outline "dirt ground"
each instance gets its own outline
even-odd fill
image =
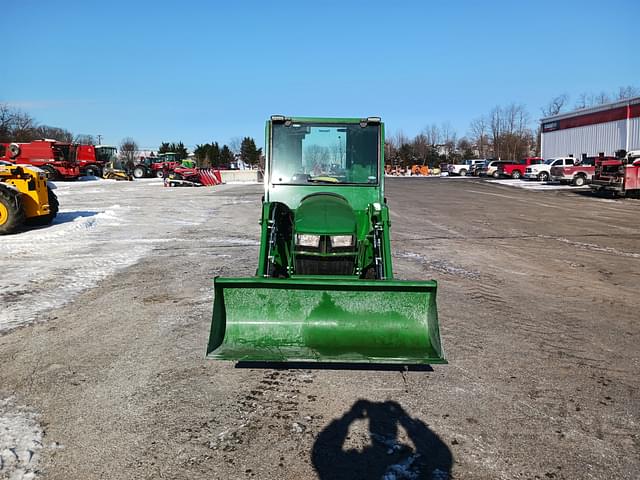
[[[198,226],[186,225],[177,234],[183,241],[158,245],[139,262],[108,277],[64,306],[40,315],[39,322],[0,335],[0,396],[29,410],[43,432],[36,473],[42,479],[438,479],[635,479],[640,473],[640,344],[640,200],[606,200],[573,191],[530,191],[473,179],[399,179],[387,180],[387,196],[391,209],[394,267],[397,278],[439,280],[438,302],[443,341],[450,364],[419,370],[383,369],[239,368],[233,363],[204,360],[212,303],[211,279],[216,275],[249,276],[256,272],[261,186],[234,186],[223,189],[193,189],[186,193],[213,208],[211,218]]]

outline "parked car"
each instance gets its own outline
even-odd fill
[[[523,159],[516,162],[505,162],[498,166],[498,175],[503,176],[510,177],[514,179],[518,179],[524,176],[526,168],[530,166],[539,164],[544,163],[544,159],[537,157],[530,157]]]
[[[484,163],[485,159],[469,159],[464,161],[464,163],[460,164],[448,164],[448,174],[453,175],[466,176],[469,172],[472,166],[482,164]]]
[[[547,159],[542,163],[526,167],[524,177],[526,179],[532,179],[542,181],[548,181],[550,178],[550,171],[552,167],[561,167],[573,165],[575,164],[576,159],[572,157],[561,157],[559,158]]]
[[[587,157],[581,160],[576,160],[575,165],[559,166],[553,166],[550,170],[550,179],[562,183],[570,183],[577,186],[582,186],[592,181],[596,168],[596,159],[607,160],[616,160],[616,157]]]
[[[498,169],[500,165],[504,163],[503,161],[495,160],[487,161],[482,167],[479,172],[479,176],[490,176],[498,179]]]

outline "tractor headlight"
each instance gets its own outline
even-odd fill
[[[331,246],[334,247],[351,247],[353,244],[353,236],[349,235],[339,235],[335,236],[331,236]]]
[[[320,241],[320,235],[297,234],[296,237],[296,242],[297,246],[318,248]]]

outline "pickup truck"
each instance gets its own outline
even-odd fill
[[[576,186],[582,186],[592,181],[596,168],[596,159],[607,160],[616,160],[616,157],[588,157],[577,161],[574,165],[560,166],[553,166],[550,170],[550,179],[562,183],[570,183]]]
[[[448,171],[449,175],[453,175],[466,176],[470,171],[472,166],[482,164],[485,162],[485,159],[469,159],[464,161],[464,163],[460,164],[448,164]]]
[[[529,179],[533,179],[547,182],[550,178],[550,171],[552,167],[560,167],[574,165],[576,160],[574,157],[561,157],[559,158],[546,159],[544,162],[526,167],[523,178]]]
[[[498,166],[497,172],[498,176],[505,176],[510,177],[514,179],[518,179],[524,176],[526,168],[532,165],[536,165],[544,162],[543,158],[537,157],[529,157],[516,162],[509,162],[503,163]]]

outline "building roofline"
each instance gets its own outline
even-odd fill
[[[571,112],[562,113],[552,116],[541,118],[539,122],[544,123],[551,121],[555,121],[574,117],[608,110],[627,106],[628,105],[633,105],[640,104],[640,97],[634,97],[628,99],[622,100],[587,108],[575,110]]]

